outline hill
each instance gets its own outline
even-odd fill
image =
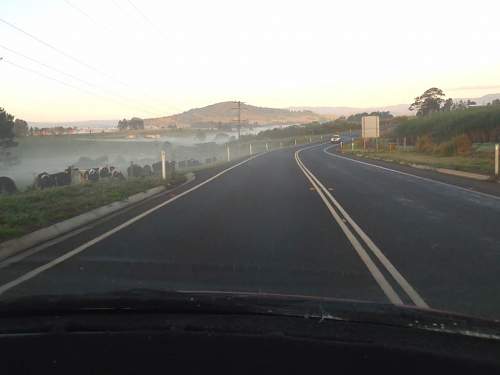
[[[145,127],[166,127],[175,125],[178,127],[191,127],[200,128],[218,125],[236,124],[238,112],[236,102],[228,101],[214,104],[200,108],[195,108],[179,114],[157,118],[145,119]],[[241,103],[241,120],[243,124],[257,125],[280,124],[293,124],[306,123],[314,121],[323,121],[325,117],[308,110],[296,110],[259,107]]]
[[[291,110],[307,110],[312,111],[321,115],[333,115],[337,117],[344,116],[348,116],[359,113],[367,112],[369,113],[377,111],[387,111],[391,112],[394,116],[412,115],[412,112],[408,110],[409,104],[400,104],[396,105],[385,106],[375,107],[356,107],[338,106],[306,107],[290,107]]]

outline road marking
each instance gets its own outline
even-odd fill
[[[85,226],[75,230],[71,232],[44,243],[28,250],[17,255],[12,256],[5,259],[4,261],[0,262],[0,269],[5,268],[26,258],[35,254],[47,248],[63,241],[85,231],[93,227],[91,226]]]
[[[473,190],[456,185],[420,176],[405,172],[400,171],[370,163],[361,161],[347,157],[342,156],[332,153],[327,150],[335,146],[328,146],[323,149],[323,152],[331,156],[351,161],[357,163],[376,168],[390,172],[407,176],[422,180],[427,182],[431,182],[437,184],[443,185],[457,189],[489,198],[500,200],[500,197],[494,195]]]
[[[303,165],[298,156],[300,150],[295,152],[295,159],[299,167],[310,182],[312,184],[316,186],[316,190],[334,218],[368,269],[391,303],[401,305],[404,303],[369,256],[363,247],[334,209],[321,190],[306,170],[306,167]]]
[[[150,214],[201,187],[233,169],[238,167],[264,154],[257,154],[238,163],[220,172],[197,185],[183,192],[148,210],[108,231],[68,252],[57,258],[56,258],[49,262],[30,271],[23,275],[7,283],[0,286],[0,295],[24,282],[29,280],[72,257],[82,252],[97,243],[109,237],[115,233],[129,226]]]
[[[299,166],[310,181],[320,187],[318,192],[337,222],[340,226],[363,261],[388,297],[391,302],[398,304],[403,304],[400,298],[378,269],[359,242],[346,225],[347,221],[389,273],[410,298],[417,307],[428,308],[427,304],[417,292],[397,270],[383,253],[368,236],[356,223],[312,172],[304,165],[299,156],[302,151],[312,147],[307,148],[296,151],[295,158]],[[334,204],[345,219],[342,219],[331,205],[330,201]],[[393,298],[392,293],[396,295],[397,299]],[[369,258],[369,262],[365,261],[365,257]],[[325,194],[331,200],[326,199]]]

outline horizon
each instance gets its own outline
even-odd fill
[[[410,10],[396,0],[383,0],[375,4],[360,0],[337,4],[324,3],[314,0],[305,6],[299,1],[256,1],[241,14],[239,4],[225,0],[208,3],[192,0],[170,4],[152,1],[122,0],[52,0],[42,3],[32,0],[4,0],[0,6],[0,56],[1,106],[16,117],[32,122],[55,122],[107,121],[131,117],[152,118],[166,116],[236,98],[256,106],[273,108],[324,107],[379,108],[408,103],[429,87],[440,87],[450,98],[475,98],[500,90],[500,49],[494,48],[500,41],[496,18],[500,5],[482,0],[471,6],[464,1],[431,2]]]

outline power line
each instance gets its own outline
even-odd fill
[[[40,71],[25,67],[10,61],[6,60],[5,58],[1,58],[0,61],[4,62],[13,66],[19,69],[30,72],[30,73],[38,75],[44,78],[58,83],[67,87],[69,87],[75,90],[83,92],[88,95],[92,96],[108,98],[108,99],[111,97],[93,92],[71,84],[40,72]],[[137,107],[137,109],[140,109],[141,111],[149,113],[151,115],[157,116],[158,115],[145,109]],[[117,99],[111,98],[114,101],[119,102]],[[125,104],[130,105],[130,102]],[[123,102],[120,104],[124,104]]]
[[[99,22],[88,13],[81,8],[75,5],[71,2],[68,0],[64,0],[65,3],[76,11],[81,14],[87,18],[92,22],[98,26],[112,32],[114,31],[106,25]]]
[[[100,87],[92,83],[82,79],[72,74],[63,71],[26,55],[0,44],[0,48],[2,48],[12,53],[22,57],[48,69],[75,80],[84,84],[90,87],[92,87],[98,90],[102,90]],[[134,100],[125,96],[118,94],[112,92],[108,90],[103,90],[108,92],[107,95],[110,96],[115,96],[123,100],[134,102]],[[141,106],[136,108],[141,108],[141,111],[144,111],[146,107],[142,108]],[[146,111],[149,113],[155,113],[150,109]]]
[[[126,87],[131,88],[129,85],[98,69],[89,64],[65,52],[51,44],[24,30],[5,20],[0,17],[0,22],[1,22],[12,28],[17,31],[22,33],[27,36],[41,44],[53,50],[71,60],[97,73],[107,77],[112,80],[117,82]]]
[[[51,44],[24,30],[5,20],[0,17],[0,22],[1,22],[16,30],[20,32],[41,44],[47,47],[73,61],[95,72],[105,76],[112,80],[113,80],[123,85],[127,86],[127,85],[114,77],[106,73],[83,61],[65,52]]]

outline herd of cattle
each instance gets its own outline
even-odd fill
[[[43,189],[60,186],[64,186],[81,184],[89,182],[95,182],[101,180],[125,180],[125,177],[120,170],[112,166],[106,166],[94,168],[84,169],[69,167],[62,172],[50,174],[45,172],[39,174],[35,177],[34,188]],[[138,177],[161,176],[162,170],[161,162],[157,162],[150,165],[141,166],[133,163],[127,168],[127,173],[128,177]],[[188,168],[198,166],[202,164],[199,160],[193,159],[188,160],[167,162],[166,168],[169,175],[175,169],[176,165],[180,169]],[[12,194],[18,191],[13,180],[8,177],[0,177],[0,194]],[[216,157],[204,159],[206,164],[215,163]]]

